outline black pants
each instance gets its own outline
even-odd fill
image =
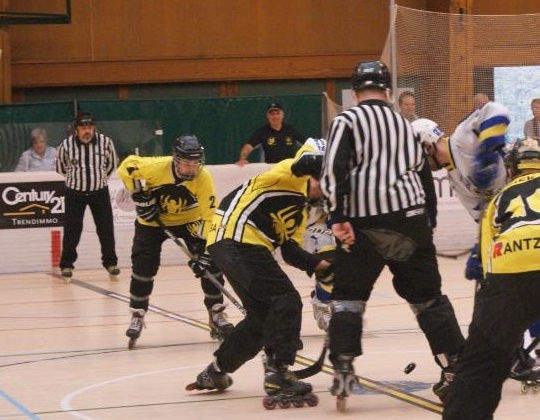
[[[368,302],[375,283],[386,265],[394,276],[393,281],[394,288],[399,295],[409,303],[421,307],[425,303],[427,308],[416,317],[429,343],[433,354],[454,354],[459,352],[464,341],[451,304],[441,291],[441,278],[439,273],[435,247],[432,240],[431,230],[421,209],[409,212],[397,212],[386,215],[354,219],[350,220],[356,235],[355,244],[347,250],[338,247],[336,254],[334,285],[331,297],[332,301],[359,301]],[[333,314],[329,327],[330,351],[331,358],[340,354],[352,356],[361,355],[362,313],[346,310]]]
[[[469,328],[469,334],[456,366],[456,373],[446,401],[443,420],[491,420],[500,401],[503,383],[508,377],[515,352],[521,344],[524,332],[531,323],[540,317],[540,272],[500,276],[496,278],[488,277],[481,289],[476,293],[473,318]]]
[[[153,290],[153,279],[159,268],[163,242],[169,238],[160,227],[142,225],[136,221],[131,257],[132,263],[132,275],[130,289],[131,298],[130,303],[130,308],[147,310],[149,305],[149,298]],[[184,240],[190,252],[196,255],[204,252],[206,243],[203,239],[193,236],[191,228],[187,225],[180,225],[167,227],[175,236]],[[201,279],[201,287],[205,296],[204,300],[205,308],[210,309],[215,303],[223,303],[223,294],[210,280]],[[216,268],[209,269],[215,274],[218,281],[223,285],[224,281]],[[178,252],[183,253],[179,248]]]
[[[117,265],[118,261],[117,255],[115,249],[115,241],[112,209],[108,186],[98,191],[86,193],[65,189],[65,216],[62,252],[60,263],[60,268],[74,268],[74,264],[78,257],[77,250],[80,240],[83,228],[84,215],[87,206],[90,208],[101,247],[102,265],[106,267],[113,265]]]
[[[302,302],[299,294],[286,274],[281,268],[268,249],[262,246],[243,244],[230,240],[223,240],[209,246],[208,250],[217,266],[223,271],[232,287],[240,299],[247,313],[244,319],[237,324],[231,334],[227,336],[215,353],[219,366],[226,372],[232,373],[249,360],[256,356],[263,347],[273,352],[277,365],[293,365],[300,333],[302,310]]]

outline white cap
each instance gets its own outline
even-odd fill
[[[432,144],[436,143],[439,138],[443,136],[443,132],[437,124],[437,123],[433,121],[426,118],[419,118],[411,123],[414,130],[420,137],[421,143],[427,142]]]

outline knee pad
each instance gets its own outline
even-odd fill
[[[459,352],[465,341],[456,319],[453,307],[445,294],[435,299],[428,301],[423,304],[415,304],[414,308],[418,323],[425,335],[429,343],[433,355],[444,354],[455,354]]]
[[[341,300],[335,300],[331,302],[332,308],[333,313],[344,312],[358,313],[362,316],[365,311],[366,301],[358,300],[353,301]]]
[[[146,277],[138,275],[133,273],[131,278],[130,287],[130,293],[131,297],[136,299],[144,297],[146,300],[150,296],[153,290],[154,283],[154,279],[150,277]]]

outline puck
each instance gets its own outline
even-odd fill
[[[405,374],[409,374],[410,373],[416,368],[416,364],[413,362],[411,362],[405,367],[404,372]]]

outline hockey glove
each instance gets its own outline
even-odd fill
[[[472,179],[477,188],[481,190],[488,190],[496,179],[498,174],[499,160],[502,158],[498,151],[489,151],[483,154],[475,156],[472,166]]]
[[[320,270],[315,271],[315,278],[317,282],[326,285],[330,285],[333,283],[334,275],[334,265],[330,264],[327,268]]]
[[[189,260],[188,263],[189,266],[192,270],[197,278],[205,276],[206,271],[211,269],[212,265],[212,259],[208,253],[200,254],[196,260]]]
[[[160,209],[157,202],[157,199],[147,192],[137,192],[132,194],[132,198],[135,203],[135,207],[137,215],[142,219],[147,222],[152,222],[158,219],[160,215]]]
[[[479,251],[477,243],[471,249],[470,254],[466,263],[465,276],[466,279],[479,281],[483,280],[483,273],[482,264],[478,254]]]

